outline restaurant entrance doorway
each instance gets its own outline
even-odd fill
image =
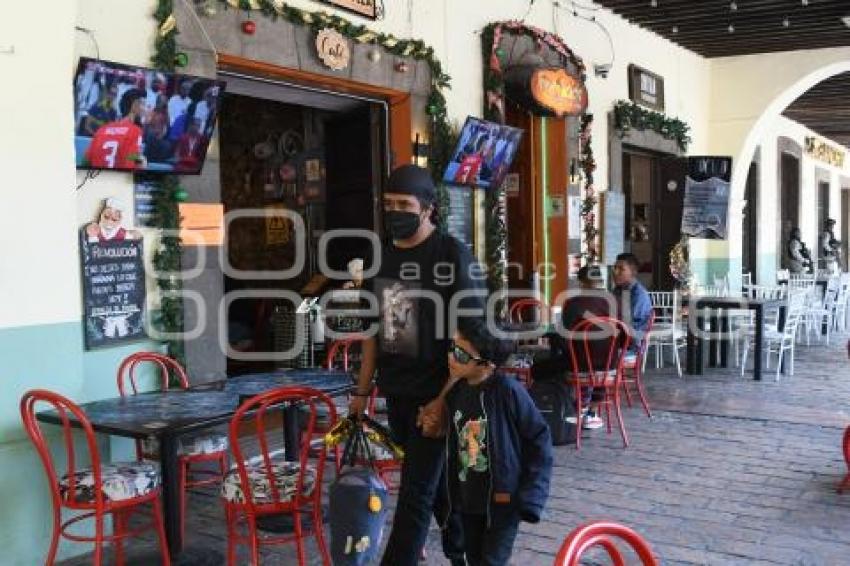
[[[327,280],[320,273],[322,262],[335,271],[345,271],[349,260],[369,257],[369,241],[355,237],[334,239],[321,259],[320,236],[333,229],[380,231],[378,206],[386,152],[386,109],[381,102],[230,75],[220,114],[220,147],[221,199],[226,213],[239,215],[228,224],[227,261],[231,267],[224,273],[224,290],[228,297],[227,334],[232,354],[228,356],[228,375],[254,371],[263,371],[290,364],[254,353],[279,352],[286,337],[279,336],[281,327],[291,333],[296,324],[296,314],[291,299],[281,296],[285,292],[307,298],[344,282]],[[292,270],[289,277],[267,275]],[[298,261],[300,247],[304,262]],[[300,225],[303,240],[297,235]]]

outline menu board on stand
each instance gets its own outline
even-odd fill
[[[448,233],[456,238],[470,249],[470,251],[474,251],[474,189],[462,186],[447,186],[448,200],[448,217],[446,221]]]
[[[614,265],[617,255],[624,253],[625,227],[625,197],[623,193],[609,190],[600,193],[602,219],[601,230],[601,235],[602,252],[601,257],[603,265]]]

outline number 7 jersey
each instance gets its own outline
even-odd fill
[[[142,129],[128,118],[105,124],[96,131],[86,152],[86,158],[91,166],[101,168],[133,169],[137,167],[142,151]]]

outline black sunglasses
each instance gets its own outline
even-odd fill
[[[452,341],[450,344],[450,351],[457,361],[462,364],[466,364],[473,360],[475,363],[482,365],[489,363],[485,360],[474,356]]]

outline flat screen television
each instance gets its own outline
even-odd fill
[[[484,188],[499,187],[509,170],[522,138],[523,130],[471,117],[468,117],[460,134],[458,142],[443,177],[444,182],[452,184],[476,186]]]
[[[225,86],[223,81],[156,70],[89,58],[81,58],[74,79],[75,148],[77,168],[198,174],[202,168]]]

